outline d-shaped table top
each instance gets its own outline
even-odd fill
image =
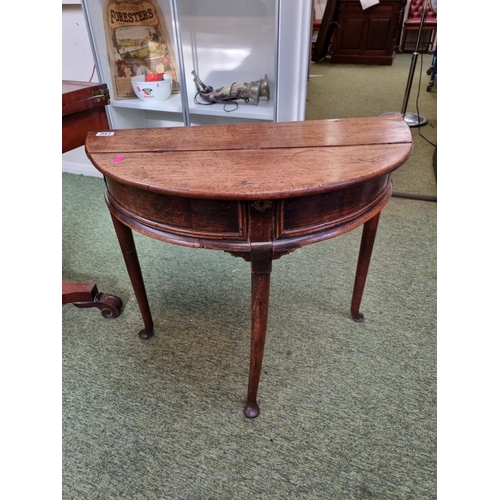
[[[279,199],[323,193],[355,185],[391,172],[407,160],[412,150],[412,137],[410,129],[401,117],[373,117],[368,118],[295,122],[142,129],[112,130],[113,135],[102,135],[98,132],[89,133],[86,143],[86,153],[104,176],[138,188],[171,195],[196,198],[252,200]]]

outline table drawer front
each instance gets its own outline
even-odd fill
[[[130,186],[117,183],[110,178],[106,178],[107,189],[112,201],[119,210],[140,223],[160,231],[195,238],[226,239],[240,240],[246,238],[246,221],[243,215],[244,210],[240,202],[234,201],[195,199],[170,196],[140,189]]]
[[[281,238],[300,236],[328,229],[331,227],[348,223],[359,217],[377,203],[391,187],[390,175],[386,175],[359,185],[336,191],[306,197],[294,198],[284,200],[280,224],[281,228]]]

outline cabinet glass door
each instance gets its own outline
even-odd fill
[[[169,50],[174,56],[181,90],[163,101],[140,100],[136,97],[126,98],[117,90],[116,73],[117,59],[119,64],[124,63],[120,74],[137,71],[140,64],[130,65],[130,58],[140,58],[144,50],[154,50],[160,41],[155,30],[143,31],[144,36],[132,33],[129,38],[120,33],[120,48],[109,58],[109,7],[111,0],[81,0],[96,64],[99,81],[107,84],[110,92],[110,104],[107,108],[111,128],[141,128],[260,121],[291,121],[304,119],[308,67],[310,54],[311,4],[309,0],[112,0],[123,11],[118,20],[124,23],[147,19],[151,5],[157,6],[163,17],[163,27],[168,34]],[[238,92],[245,98],[220,103],[223,92]],[[207,98],[206,86],[212,88],[214,99]],[[128,5],[137,10],[129,15],[124,10]],[[165,64],[169,65],[169,58],[165,57]]]
[[[276,114],[276,103],[277,33],[277,0],[183,0],[177,2],[190,118],[192,124],[237,122],[243,120],[274,121]],[[236,96],[238,92],[247,99],[234,100],[227,103],[221,102],[227,95]],[[214,93],[202,87],[203,85],[213,88]],[[196,85],[195,80],[198,76],[200,83]]]

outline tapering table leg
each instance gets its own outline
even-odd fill
[[[135,243],[131,229],[120,221],[111,213],[112,219],[125,262],[126,266],[131,282],[141,313],[145,327],[139,333],[140,338],[147,339],[153,335],[153,322],[150,310],[140,265],[136,250]]]
[[[351,315],[355,322],[364,322],[364,317],[360,310],[360,306],[365,285],[372,253],[373,248],[380,216],[380,212],[379,212],[364,224],[357,266],[353,293],[351,305]]]
[[[262,365],[266,335],[269,304],[270,282],[270,278],[272,266],[272,246],[266,243],[259,252],[252,249],[251,256],[252,274],[251,281],[252,293],[251,302],[252,306],[251,333],[251,342],[250,363],[248,384],[247,399],[244,411],[246,416],[250,418],[254,418],[258,416],[261,411],[257,402],[257,395]]]

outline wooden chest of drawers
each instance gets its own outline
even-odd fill
[[[399,42],[406,0],[381,0],[380,3],[363,10],[359,0],[338,0],[334,21],[335,25],[331,42],[331,63],[363,64],[391,65]]]

